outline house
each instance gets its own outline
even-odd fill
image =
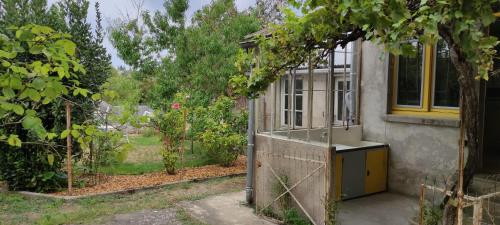
[[[348,199],[388,190],[409,195],[418,195],[419,185],[427,179],[439,178],[443,180],[457,171],[459,132],[459,88],[456,79],[456,72],[451,62],[449,49],[442,40],[432,46],[410,41],[417,49],[417,57],[391,55],[373,43],[357,41],[352,43],[345,49],[337,49],[329,57],[329,64],[313,68],[309,65],[289,69],[280,79],[269,86],[265,93],[257,99],[249,101],[250,120],[249,125],[249,169],[247,188],[247,200],[255,202],[258,213],[264,213],[270,209],[279,208],[279,198],[289,194],[297,208],[317,224],[323,224],[326,214],[324,205],[329,198]],[[500,173],[500,117],[500,78],[492,77],[488,82],[478,81],[482,116],[481,129],[483,133],[480,138],[482,153],[478,161],[481,172]],[[498,20],[492,27],[491,32],[498,36],[500,27]],[[254,48],[247,41],[241,45],[245,48]],[[281,186],[285,189],[277,192],[275,186]],[[495,69],[499,68],[496,62]]]

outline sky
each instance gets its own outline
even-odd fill
[[[137,10],[132,0],[89,0],[90,4],[88,20],[95,28],[95,18],[96,18],[94,5],[96,1],[100,2],[100,8],[103,15],[103,26],[106,28],[115,21],[129,14],[131,18],[135,18],[137,14]],[[117,56],[117,52],[107,37],[104,42],[104,45],[112,57],[112,64],[116,67],[125,65],[123,61]],[[195,12],[211,2],[211,0],[189,0],[189,8],[187,13],[189,19]],[[163,0],[144,0],[143,10],[153,11],[163,9]],[[255,4],[255,0],[235,0],[238,10],[244,10]],[[59,0],[48,0],[49,5]]]

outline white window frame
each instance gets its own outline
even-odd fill
[[[284,119],[286,118],[285,114],[290,110],[292,110],[292,113],[290,115],[291,127],[300,128],[304,127],[304,84],[304,80],[302,76],[298,75],[294,78],[297,80],[302,80],[303,84],[302,90],[302,93],[297,95],[295,87],[295,82],[292,82],[293,89],[289,87],[288,93],[285,93],[285,83],[288,83],[288,79],[289,79],[288,75],[284,75],[286,76],[281,79],[280,97],[281,95],[281,121],[280,119],[281,126],[288,126],[288,121]],[[288,95],[289,95],[293,94],[292,90],[294,90],[296,96],[292,97],[291,105],[289,105],[289,109],[285,109],[285,102],[288,102]],[[297,96],[301,96],[302,98],[302,109],[297,111],[296,106],[296,102]],[[301,126],[297,125],[296,117],[296,113],[301,113],[302,115],[302,124]]]

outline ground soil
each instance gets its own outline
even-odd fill
[[[205,178],[225,176],[234,174],[238,174],[246,172],[246,157],[240,156],[233,167],[224,167],[216,165],[212,165],[195,168],[189,168],[179,172],[175,175],[169,175],[164,172],[160,172],[141,175],[101,175],[100,183],[97,185],[89,187],[75,188],[71,194],[66,191],[62,192],[53,193],[54,195],[63,196],[78,196],[104,193],[121,191],[133,189],[138,189],[147,187],[151,187],[187,180],[201,179]]]

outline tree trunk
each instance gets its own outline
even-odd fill
[[[460,94],[463,98],[462,111],[463,112],[460,117],[461,126],[465,126],[466,145],[468,152],[466,163],[464,169],[464,177],[463,190],[466,190],[472,180],[477,168],[477,161],[479,153],[479,114],[479,101],[475,75],[475,68],[473,64],[467,61],[466,57],[462,50],[460,45],[455,42],[452,36],[453,25],[439,25],[439,34],[448,44],[450,48],[451,58],[453,64],[457,70],[459,75],[458,80],[460,88]],[[452,225],[456,223],[457,213],[456,207],[449,203],[450,197],[445,197],[443,204],[444,209],[443,216],[443,224],[448,225]],[[455,198],[458,191],[457,186],[458,179],[455,179],[454,184],[452,187],[453,194],[450,199]]]

